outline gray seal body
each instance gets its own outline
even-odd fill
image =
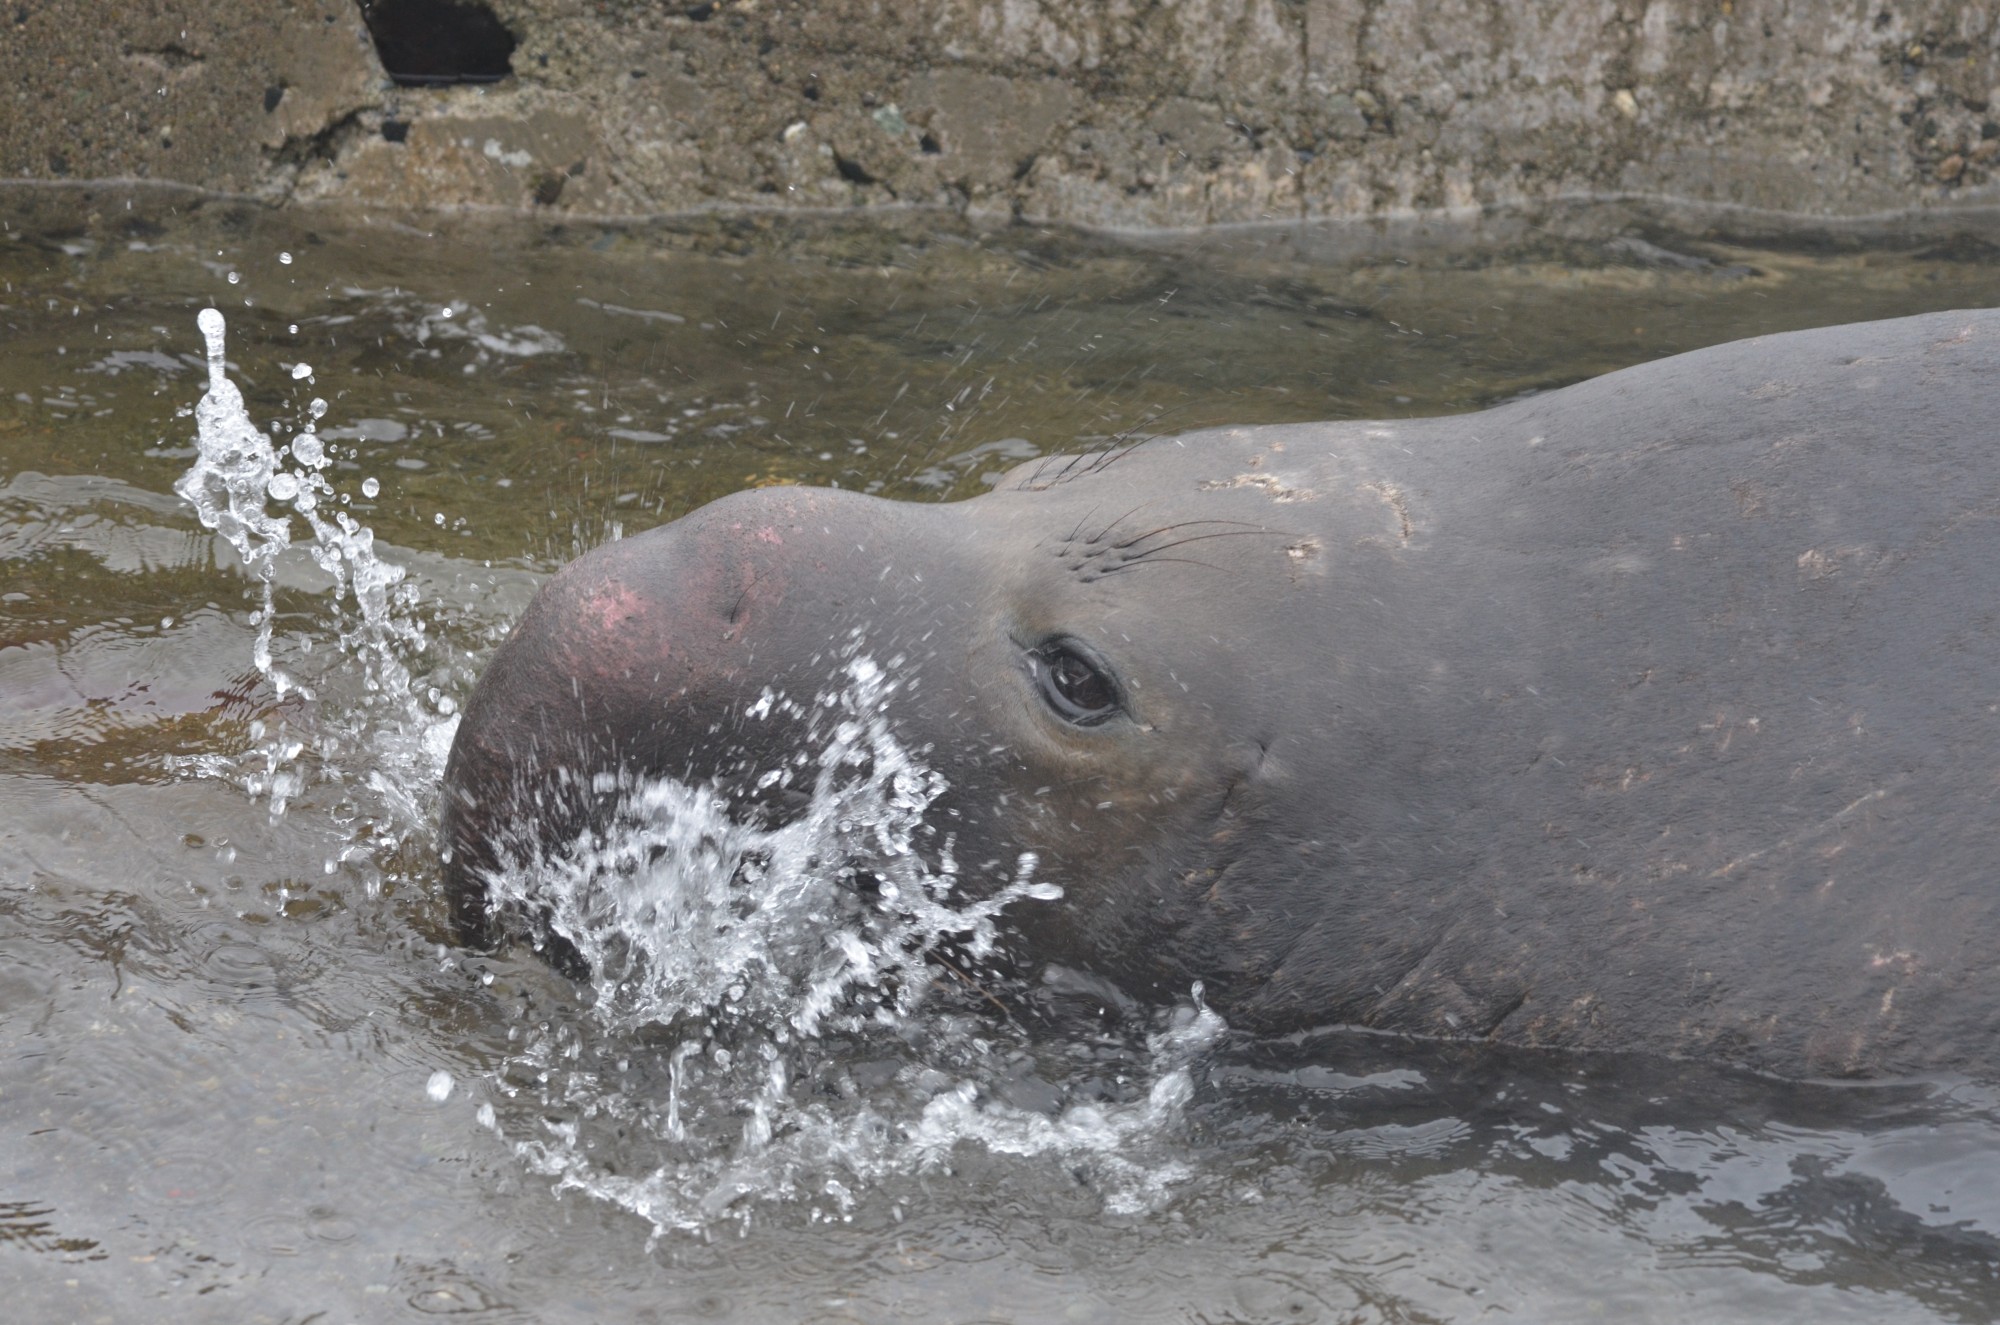
[[[727,782],[767,763],[786,726],[743,717],[766,688],[806,698],[836,682],[836,641],[855,633],[899,681],[889,721],[950,784],[935,811],[968,878],[998,881],[1030,850],[1064,899],[1013,909],[1017,955],[1089,968],[1141,993],[1183,992],[1198,979],[1232,1025],[1270,1033],[1343,1023],[1414,1035],[1689,1055],[1799,1076],[1989,1071],[2000,1056],[2000,555],[2000,313],[1960,312],[1764,337],[1650,363],[1477,414],[1423,420],[1227,428],[1020,468],[992,493],[948,506],[894,503],[837,491],[780,488],[737,495],[584,557],[550,580],[469,701],[446,779],[446,888],[468,936],[491,938],[483,879],[505,854],[572,836],[602,811],[591,778],[616,770]]]

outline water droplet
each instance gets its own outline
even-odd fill
[[[308,432],[295,436],[291,443],[291,454],[297,463],[315,469],[323,468],[327,461],[323,444],[315,434]]]
[[[312,376],[313,370],[309,364],[301,362],[294,365],[291,371],[292,380],[302,380]]]
[[[234,285],[240,283],[241,275],[233,270],[227,274],[227,280],[229,284]]]
[[[308,412],[313,421],[324,417],[328,409],[327,402],[321,398],[315,398],[308,404]]]
[[[212,383],[221,379],[223,375],[224,342],[226,327],[223,315],[215,308],[205,308],[198,313],[197,324],[204,338],[206,355]]]
[[[299,494],[299,483],[294,475],[282,471],[273,474],[266,483],[267,493],[274,501],[290,501]]]
[[[380,491],[380,485],[378,480],[372,476],[364,479],[361,485],[361,489],[363,496],[371,499],[377,497]]]
[[[439,526],[443,526],[447,520],[443,512],[437,512],[434,517],[434,523]]]
[[[298,332],[298,324],[289,324],[287,328],[288,334],[296,335]]]
[[[455,1084],[451,1074],[447,1071],[441,1069],[431,1073],[426,1086],[426,1093],[432,1101],[441,1103],[448,1099]]]
[[[277,258],[282,265],[291,265],[293,258],[290,253],[281,251]]]

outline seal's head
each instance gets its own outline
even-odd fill
[[[484,881],[499,863],[572,840],[604,817],[610,789],[639,774],[731,788],[753,813],[786,813],[747,784],[803,735],[798,722],[774,721],[760,698],[773,693],[805,703],[839,688],[849,639],[892,674],[887,718],[898,739],[948,783],[931,812],[967,886],[992,889],[1014,877],[1025,852],[1064,893],[1061,903],[1014,908],[1023,952],[1092,968],[1141,989],[1252,986],[1260,997],[1319,909],[1298,881],[1357,844],[1341,840],[1341,820],[1388,795],[1395,754],[1330,693],[1366,683],[1328,632],[1324,540],[1297,532],[1299,489],[1272,472],[1266,447],[1217,440],[1024,465],[988,495],[949,505],[904,504],[827,489],[773,488],[741,493],[579,559],[546,584],[476,687],[453,748],[443,809],[447,889],[462,934],[492,940]],[[1347,629],[1366,632],[1384,610],[1364,573],[1343,579]],[[1369,528],[1397,541],[1395,513],[1371,497],[1358,507]]]

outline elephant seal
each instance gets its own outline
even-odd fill
[[[935,806],[966,876],[997,883],[1026,849],[1065,896],[1009,912],[1019,954],[1091,970],[1137,993],[1183,992],[1197,979],[1233,1026],[1270,1034],[1344,1023],[1415,1036],[1693,1056],[1794,1076],[1992,1070],[2000,1050],[2000,313],[1974,310],[1762,337],[1665,359],[1474,414],[1415,420],[1224,428],[1020,467],[993,492],[954,504],[903,504],[840,491],[777,488],[741,493],[580,558],[548,583],[487,667],[456,734],[443,796],[444,884],[466,935],[490,938],[484,883],[509,842],[562,840],[600,811],[609,772],[724,781],[770,757],[784,730],[743,716],[771,689],[805,698],[827,688],[838,662],[828,643],[856,630],[901,683],[886,717],[950,784]]]

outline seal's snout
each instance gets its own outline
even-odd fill
[[[494,656],[468,703],[447,764],[443,801],[441,855],[453,920],[463,940],[483,945],[495,939],[486,901],[486,879],[505,862],[533,859],[550,846],[574,841],[623,774],[697,775],[701,742],[686,728],[711,710],[741,666],[745,589],[722,541],[695,516],[603,547],[570,564],[546,584]]]
[[[535,859],[602,823],[619,788],[638,776],[727,784],[742,756],[734,747],[729,717],[747,712],[767,686],[779,683],[779,659],[800,656],[799,642],[786,635],[788,604],[818,596],[816,559],[805,546],[850,515],[851,494],[790,490],[741,492],[664,526],[597,549],[562,569],[543,588],[492,659],[468,703],[446,769],[441,829],[444,882],[461,938],[482,946],[495,939],[484,882],[503,863]]]

